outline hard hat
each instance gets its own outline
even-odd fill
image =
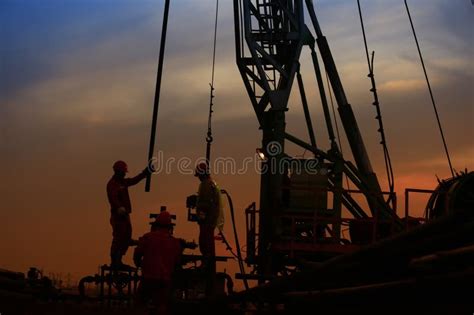
[[[154,225],[161,227],[168,227],[174,225],[171,220],[172,220],[170,213],[168,211],[164,211],[160,213],[153,224]]]
[[[209,169],[207,163],[203,162],[200,162],[196,167],[195,172],[195,176],[204,175],[208,175],[209,173]]]
[[[116,161],[113,166],[113,170],[116,171],[128,172],[128,167],[126,163],[124,161],[120,160],[118,161]]]

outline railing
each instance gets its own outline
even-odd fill
[[[315,213],[311,216],[295,213],[293,214],[285,214],[277,216],[284,224],[288,228],[284,231],[289,233],[283,233],[282,236],[285,239],[297,241],[298,240],[307,240],[314,244],[321,243],[343,244],[344,242],[340,235],[335,235],[328,225],[354,226],[357,222],[361,226],[361,230],[370,231],[369,243],[372,243],[392,233],[394,225],[392,220],[381,220],[377,216],[368,218],[343,218],[320,216]],[[364,235],[360,235],[357,240],[350,240],[360,245],[367,243],[359,239],[364,239]],[[308,236],[299,236],[298,233],[310,232],[312,233]]]
[[[291,257],[296,249],[304,251],[313,252],[320,250],[330,250],[345,252],[344,245],[348,251],[355,250],[357,246],[373,243],[384,237],[394,233],[395,227],[393,220],[379,217],[377,211],[372,217],[362,218],[333,217],[320,215],[316,209],[312,213],[292,212],[289,208],[281,214],[276,215],[282,227],[280,243],[287,245],[281,246],[276,250],[289,251]],[[257,218],[258,209],[255,202],[245,208],[247,240],[247,254],[246,261],[248,265],[256,262],[258,237]],[[409,230],[414,222],[410,216],[410,193],[433,194],[434,190],[408,188],[405,191],[405,207],[402,219],[405,221],[404,231]],[[327,191],[335,192],[342,191],[353,194],[365,194],[359,190],[328,187],[307,187],[294,185],[285,187],[283,189],[312,191],[316,192]],[[337,225],[350,228],[350,241],[341,234],[337,234],[330,228]],[[391,195],[394,205],[394,211],[396,215],[397,196],[395,192],[381,192],[385,195]],[[416,224],[424,222],[425,218],[416,218]],[[324,209],[330,211],[332,209]]]
[[[409,226],[408,227],[409,223],[409,193],[411,192],[415,193],[419,193],[428,194],[426,193],[432,194],[436,192],[435,190],[421,189],[410,188],[406,188],[405,191],[405,213],[406,227],[408,230]],[[427,219],[425,218],[418,218],[419,221],[424,221]]]

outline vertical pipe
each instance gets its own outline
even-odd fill
[[[148,164],[150,164],[153,157],[155,140],[157,120],[161,87],[161,83],[163,66],[164,55],[166,39],[167,29],[169,10],[170,0],[165,0],[165,7],[164,11],[162,31],[160,47],[158,67],[156,84],[154,102],[154,106],[153,111],[151,132],[150,139],[148,157]],[[151,174],[148,174],[145,185],[145,191],[148,192],[150,191],[151,181]]]

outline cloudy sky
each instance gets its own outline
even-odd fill
[[[119,158],[128,162],[131,173],[140,172],[146,162],[162,17],[163,0],[1,0],[0,5],[0,164],[2,168],[0,226],[0,267],[23,271],[34,265],[49,271],[71,273],[77,277],[95,272],[98,265],[107,262],[111,235],[105,185],[111,174],[111,164]],[[370,51],[375,50],[375,71],[389,147],[392,156],[400,205],[405,187],[435,188],[437,176],[442,178],[450,175],[404,5],[402,0],[362,0]],[[157,138],[157,150],[162,150],[164,158],[201,157],[205,151],[205,138],[212,51],[213,20],[215,0],[175,0],[171,6]],[[474,8],[469,0],[409,0],[454,166],[458,170],[474,168],[473,90]],[[371,97],[356,0],[316,0],[315,4],[323,31],[328,38],[349,100],[352,104],[375,169],[384,185],[383,159]],[[252,157],[260,142],[258,125],[235,64],[232,3],[225,0],[220,2],[219,27],[217,49],[214,136],[214,157],[235,157],[238,166],[246,157]],[[171,173],[154,176],[151,193],[144,193],[143,183],[130,190],[135,210],[132,215],[135,238],[147,231],[148,214],[165,205],[180,218],[176,234],[191,239],[197,239],[197,226],[185,221],[185,197],[195,192],[198,184],[193,176],[181,174],[173,167]],[[259,177],[250,169],[246,174],[215,176],[220,185],[233,195],[242,231],[244,207],[258,199]],[[308,53],[304,51],[301,58],[303,74],[319,144],[324,148],[327,144],[320,104]],[[301,106],[294,92],[288,115],[288,131],[307,139]],[[301,155],[304,151],[290,146],[290,154]],[[421,201],[415,202],[416,213],[422,214]],[[343,139],[343,148],[350,159],[347,144]],[[219,254],[226,254],[223,246],[219,246]]]

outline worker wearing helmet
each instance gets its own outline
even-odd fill
[[[217,185],[211,177],[207,163],[201,163],[197,165],[195,172],[195,176],[199,178],[200,182],[196,203],[196,212],[198,217],[199,231],[199,247],[203,257],[203,270],[209,274],[206,290],[207,296],[212,295],[214,283],[214,275],[216,270],[215,257],[215,242],[214,233],[219,221],[221,209],[220,206],[220,190]]]
[[[136,176],[131,178],[125,178],[128,168],[127,164],[123,161],[116,161],[113,166],[114,174],[107,184],[107,194],[111,209],[110,225],[112,225],[113,233],[113,238],[110,251],[111,261],[111,267],[120,268],[125,266],[122,262],[122,258],[125,254],[129,246],[133,244],[132,235],[132,228],[130,218],[130,214],[132,211],[131,203],[128,191],[128,187],[136,184],[145,178],[150,172],[148,168],[144,170]]]
[[[158,216],[152,226],[151,232],[147,233],[139,239],[138,244],[134,252],[134,261],[137,267],[142,267],[142,281],[140,285],[140,291],[145,298],[150,298],[157,309],[157,314],[170,314],[170,306],[172,295],[173,273],[177,265],[179,264],[182,251],[180,240],[172,236],[172,227],[171,216],[168,211],[163,211]]]

